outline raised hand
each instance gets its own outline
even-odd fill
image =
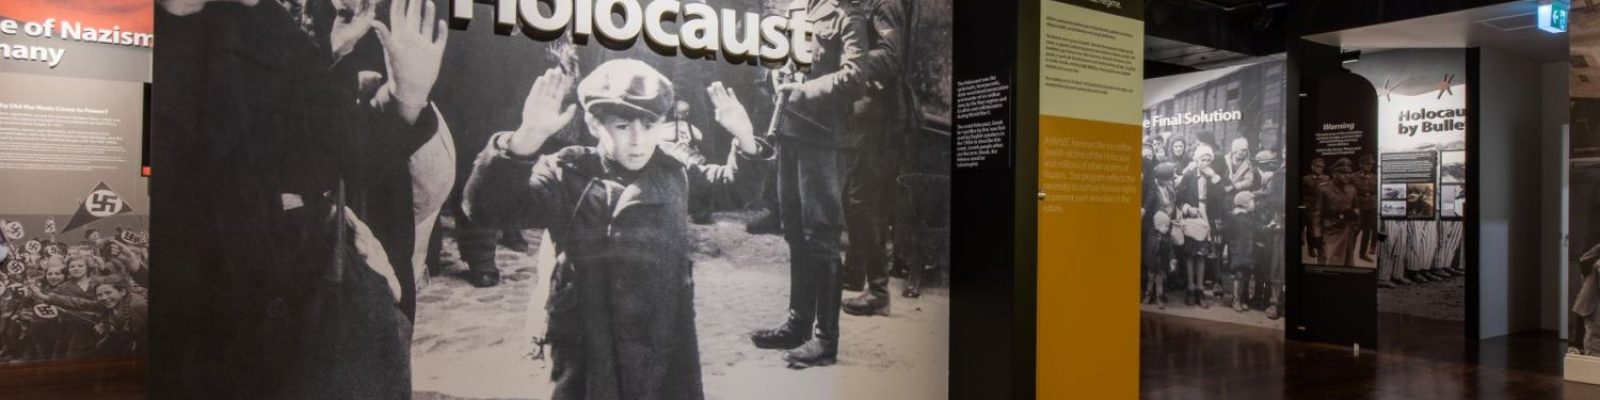
[[[534,83],[523,106],[521,126],[512,134],[507,144],[507,151],[517,157],[526,157],[534,155],[548,138],[563,129],[576,115],[576,104],[564,104],[564,100],[575,82],[575,78],[554,68],[545,71]]]
[[[445,21],[436,17],[437,6],[433,0],[391,0],[389,26],[375,21],[371,23],[384,47],[390,76],[389,90],[400,105],[399,113],[408,122],[414,122],[426,106],[433,86],[438,77],[448,32],[448,28]]]
[[[727,88],[720,82],[713,82],[707,89],[709,96],[714,108],[715,119],[720,125],[734,136],[742,152],[746,154],[756,154],[759,150],[754,139],[753,126],[746,108],[738,99],[732,90]]]

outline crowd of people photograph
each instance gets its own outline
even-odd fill
[[[1248,140],[1242,137],[1233,139],[1222,158],[1217,157],[1209,134],[1200,134],[1192,144],[1183,137],[1147,136],[1144,152],[1143,260],[1145,272],[1143,303],[1164,310],[1170,303],[1205,309],[1221,303],[1240,313],[1257,309],[1273,320],[1279,319],[1283,279],[1283,209],[1285,177],[1281,174],[1282,162],[1280,149],[1252,149]]]
[[[149,284],[147,234],[120,226],[113,232],[85,229],[72,232],[76,236],[50,234],[44,237],[1,235],[0,240],[0,362],[51,361],[96,356],[120,356],[147,352],[147,288]],[[13,221],[0,219],[0,226],[21,226]]]
[[[1142,142],[1141,271],[1141,308],[1146,311],[1274,328],[1281,327],[1283,317],[1285,213],[1288,178],[1285,173],[1284,128],[1273,115],[1282,109],[1284,65],[1280,62],[1260,62],[1204,74],[1183,75],[1148,81],[1144,118],[1151,121],[1180,121],[1176,123],[1147,123]],[[1214,112],[1228,117],[1202,121],[1173,117]]]

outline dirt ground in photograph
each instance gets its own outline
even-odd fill
[[[1414,284],[1392,288],[1378,288],[1378,303],[1380,312],[1403,314],[1442,320],[1463,321],[1465,309],[1465,276],[1456,276],[1440,281]]]
[[[939,399],[947,398],[949,292],[942,288],[925,290],[921,298],[908,299],[897,296],[904,281],[892,280],[892,311],[890,317],[857,317],[842,313],[840,363],[831,367],[791,370],[780,358],[781,351],[756,349],[745,336],[752,330],[774,326],[785,318],[789,287],[787,247],[778,235],[748,235],[743,229],[752,212],[717,213],[713,225],[693,226],[697,322],[704,384],[708,399],[918,398]],[[458,258],[455,242],[447,234],[443,257],[448,273],[424,281],[418,292],[418,320],[412,348],[413,387],[418,399],[538,399],[547,397],[550,387],[548,360],[533,360],[532,333],[524,328],[532,295],[535,276],[539,231],[523,232],[533,247],[526,254],[499,247],[496,254],[504,282],[494,288],[475,288],[454,275],[467,268]],[[844,292],[847,299],[858,293]]]

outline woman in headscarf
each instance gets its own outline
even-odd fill
[[[1168,148],[1166,161],[1173,163],[1179,173],[1187,173],[1187,168],[1189,165],[1189,154],[1187,150],[1187,144],[1181,135],[1175,134],[1169,138],[1167,144]]]
[[[1209,308],[1209,299],[1204,295],[1206,263],[1215,251],[1212,234],[1212,216],[1228,212],[1217,205],[1225,195],[1223,179],[1212,167],[1214,153],[1210,147],[1203,144],[1196,147],[1192,155],[1192,162],[1183,175],[1178,192],[1178,219],[1185,237],[1181,252],[1184,258],[1182,263],[1186,265],[1187,291],[1186,304]]]

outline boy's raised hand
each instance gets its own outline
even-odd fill
[[[563,129],[576,115],[576,104],[563,104],[567,93],[571,91],[575,79],[557,69],[553,68],[548,70],[535,81],[524,104],[521,126],[511,136],[505,149],[514,156],[527,157],[534,155],[548,138]]]
[[[714,107],[716,121],[736,138],[741,152],[748,154],[757,154],[759,150],[754,139],[753,126],[747,111],[732,90],[727,88],[720,82],[714,82],[707,89],[709,96]]]

